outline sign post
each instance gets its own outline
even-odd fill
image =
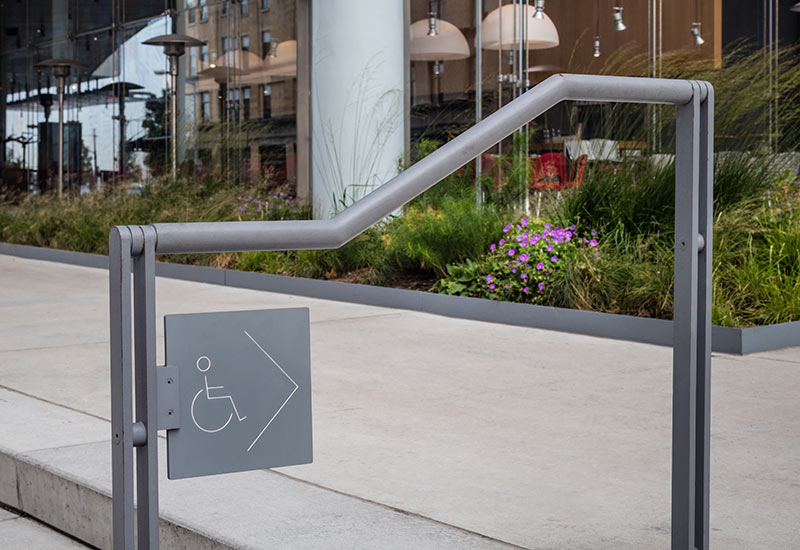
[[[312,461],[309,325],[307,308],[257,311],[171,315],[165,317],[166,363],[169,371],[160,376],[159,388],[170,385],[177,386],[175,403],[160,402],[158,406],[167,412],[159,417],[179,416],[167,433],[168,479],[173,479],[308,463]]]

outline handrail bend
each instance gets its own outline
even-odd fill
[[[589,75],[558,74],[549,78],[478,123],[329,220],[164,223],[152,224],[156,234],[156,254],[266,250],[329,249],[338,248],[476,157],[481,153],[560,102],[566,100],[603,101],[636,103],[685,104],[692,100],[695,88],[699,90],[704,101],[710,87],[706,82],[696,88],[689,80],[681,80]]]

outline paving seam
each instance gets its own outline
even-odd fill
[[[84,541],[64,531],[42,521],[35,517],[30,515],[25,512],[10,506],[6,504],[0,503],[0,508],[16,515],[16,517],[0,520],[0,522],[19,520],[28,520],[45,527],[50,530],[54,531],[90,549],[99,550],[97,547],[89,545]]]
[[[0,350],[0,354],[5,353],[15,353],[29,351],[34,351],[49,350],[61,348],[69,348],[81,346],[105,344],[107,345],[110,343],[106,340],[107,341],[93,342],[80,342],[72,344],[49,346],[44,346],[24,348],[6,349]]]
[[[76,479],[25,453],[16,453],[0,450],[0,454],[9,457],[16,465],[17,486],[19,486],[20,466],[37,470],[39,475],[30,477],[36,477],[39,485],[46,485],[49,480],[54,478],[59,482],[68,484],[70,492],[88,491],[103,501],[101,505],[110,511],[111,497],[107,492]],[[405,516],[412,517],[488,541],[502,544],[514,549],[527,550],[531,549],[466,529],[428,517],[300,479],[272,470],[265,470],[270,473],[323,490],[328,491]],[[65,519],[66,524],[54,524],[53,519],[45,514],[34,515],[37,511],[30,509],[31,505],[25,502],[28,498],[23,494],[19,494],[19,509],[13,508],[23,517],[29,517],[92,548],[103,548],[79,536],[82,527],[80,518]],[[191,526],[171,517],[171,514],[160,511],[159,516],[162,530],[166,527],[185,531],[193,537],[199,537],[205,542],[215,545],[214,549],[223,544],[226,548],[245,550],[251,547],[228,540],[218,535],[209,535],[204,533],[195,526]],[[29,483],[28,492],[38,491],[43,492],[44,487],[37,487]],[[90,445],[94,443],[84,443],[75,446]],[[45,477],[46,481],[42,482],[40,477]],[[3,508],[10,507],[6,503]]]
[[[105,491],[89,485],[53,467],[45,461],[38,460],[33,454],[43,451],[78,447],[103,443],[110,443],[109,439],[96,441],[31,449],[19,452],[0,447],[0,456],[5,456],[13,462],[14,466],[15,485],[17,490],[17,501],[23,514],[34,518],[48,526],[86,544],[91,544],[73,533],[75,526],[58,526],[50,523],[49,518],[33,516],[25,506],[25,500],[20,483],[20,466],[34,468],[47,475],[72,485],[79,490],[85,489],[108,501],[106,505],[110,506],[111,495]],[[492,537],[429,517],[312,482],[295,477],[276,470],[263,470],[287,479],[385,509],[405,516],[412,517],[464,533],[481,539],[506,545],[521,550],[531,550],[526,547]],[[170,514],[159,511],[160,520],[215,543],[230,544],[221,540],[216,536],[207,536],[197,529],[170,518]],[[1,388],[50,405],[55,406],[109,423],[105,418],[35,396],[0,384]],[[0,503],[4,507],[11,507],[6,503]],[[161,433],[158,438],[165,438]],[[242,546],[231,546],[237,548]]]
[[[310,481],[294,477],[288,474],[274,470],[266,470],[291,480],[310,486],[335,493],[350,498],[386,509],[406,516],[418,518],[422,520],[456,530],[460,532],[486,540],[499,543],[521,550],[533,550],[533,549],[490,536],[439,520],[402,509],[363,497],[332,488]]]
[[[1,389],[31,398],[49,405],[55,406],[106,422],[110,424],[110,419],[85,411],[59,403],[13,388],[0,384],[0,389]]]

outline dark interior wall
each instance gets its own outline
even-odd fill
[[[723,49],[726,54],[738,46],[743,45],[756,49],[765,46],[765,36],[769,36],[769,22],[770,11],[777,24],[773,28],[773,32],[777,29],[777,37],[781,45],[790,45],[800,43],[800,13],[789,11],[797,0],[723,0]]]

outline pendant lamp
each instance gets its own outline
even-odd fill
[[[559,36],[555,25],[546,12],[540,11],[536,18],[527,4],[523,5],[521,10],[513,4],[508,4],[494,10],[488,14],[481,24],[482,40],[482,48],[492,50],[514,50],[518,45],[515,39],[519,28],[520,14],[526,18],[527,33],[526,40],[523,45],[526,49],[545,49],[559,46]]]
[[[446,21],[434,18],[432,23],[429,19],[419,20],[411,25],[410,52],[410,59],[414,61],[443,61],[470,58],[470,49],[465,37],[456,26]],[[430,33],[432,28],[436,34]]]

